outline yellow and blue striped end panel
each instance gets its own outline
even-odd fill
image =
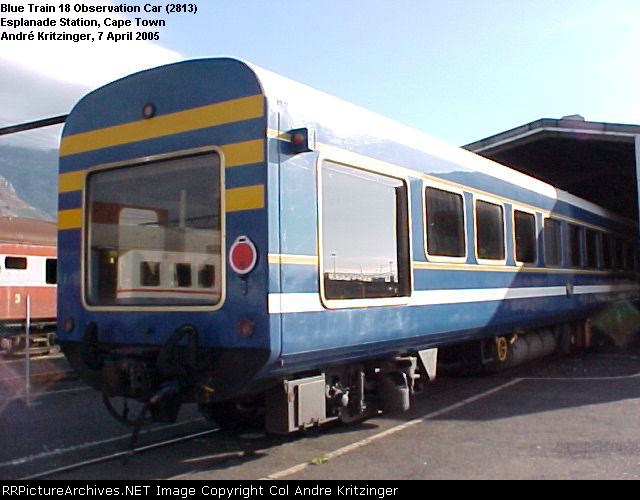
[[[165,115],[149,120],[143,120],[68,136],[63,139],[60,152],[61,157],[103,149],[205,128],[242,122],[264,116],[264,95],[254,95],[252,96],[194,108]],[[80,202],[88,169],[62,173],[59,176],[59,194],[77,194],[77,201],[59,210],[59,230],[79,229],[82,225],[82,209],[75,204]],[[265,137],[226,144],[217,144],[222,152],[226,169],[247,165],[259,164],[265,162]],[[226,213],[265,208],[265,187],[263,183],[245,186],[236,186],[225,190]]]
[[[225,168],[229,168],[263,162],[265,158],[264,153],[264,139],[253,140],[219,146],[225,158]],[[59,193],[63,193],[82,190],[86,173],[86,170],[64,173],[59,175]]]
[[[145,140],[226,124],[257,118],[264,116],[264,95],[255,95],[207,105],[156,117],[152,119],[137,121],[67,136],[62,139],[59,153],[62,157]]]

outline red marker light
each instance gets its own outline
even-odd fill
[[[254,333],[255,326],[254,322],[248,319],[241,319],[237,325],[237,331],[238,335],[244,338],[251,337]]]
[[[257,251],[255,246],[251,240],[246,236],[239,236],[231,246],[229,257],[229,263],[234,272],[243,275],[249,273],[255,267],[257,260]]]
[[[307,128],[300,128],[296,129],[293,129],[288,132],[290,135],[290,141],[291,145],[290,152],[293,153],[298,153],[309,152],[312,150],[311,145],[315,142],[312,139],[312,132]]]
[[[293,134],[292,140],[293,144],[294,144],[298,146],[303,145],[306,139],[304,134],[300,132]]]
[[[69,333],[73,330],[75,326],[75,322],[73,318],[71,317],[65,317],[62,325],[65,332]]]

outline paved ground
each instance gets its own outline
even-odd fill
[[[335,426],[287,438],[256,435],[240,436],[209,433],[193,439],[99,463],[79,464],[126,450],[129,431],[106,415],[98,395],[71,378],[36,387],[35,405],[26,406],[18,392],[8,393],[0,381],[0,478],[29,477],[78,463],[77,468],[46,475],[51,478],[132,479],[141,478],[240,479],[276,478],[299,479],[500,479],[523,478],[568,479],[638,479],[640,475],[640,358],[630,354],[593,354],[567,358],[554,358],[496,376],[441,379],[419,398],[412,412],[398,417],[380,417],[356,426]],[[175,426],[152,426],[140,439],[141,446],[214,429],[191,408],[186,408]]]
[[[56,352],[55,354],[39,356],[32,356],[30,359],[30,366],[31,384],[35,390],[43,390],[43,388],[54,385],[60,381],[68,379],[73,375],[69,366],[61,353]],[[0,350],[0,395],[11,395],[15,396],[24,394],[26,378],[26,369],[24,357],[11,356]]]

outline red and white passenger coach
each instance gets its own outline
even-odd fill
[[[0,217],[0,344],[3,349],[10,351],[16,350],[22,342],[27,314],[27,296],[30,300],[30,319],[36,348],[49,349],[53,340],[56,315],[57,254],[56,244],[57,232],[56,223],[31,219],[11,217]]]

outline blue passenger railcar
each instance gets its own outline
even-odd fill
[[[559,340],[571,340],[570,324],[579,324],[605,305],[637,298],[636,224],[533,178],[439,141],[348,103],[237,60],[224,58],[186,61],[136,73],[90,93],[75,106],[66,123],[60,149],[58,335],[67,357],[83,377],[108,397],[122,396],[142,401],[156,418],[173,418],[182,401],[196,401],[204,412],[219,420],[265,408],[268,428],[280,433],[336,418],[348,421],[383,410],[409,407],[409,393],[434,374],[438,348],[455,345],[477,346],[479,362],[508,363],[526,351],[552,351]]]

